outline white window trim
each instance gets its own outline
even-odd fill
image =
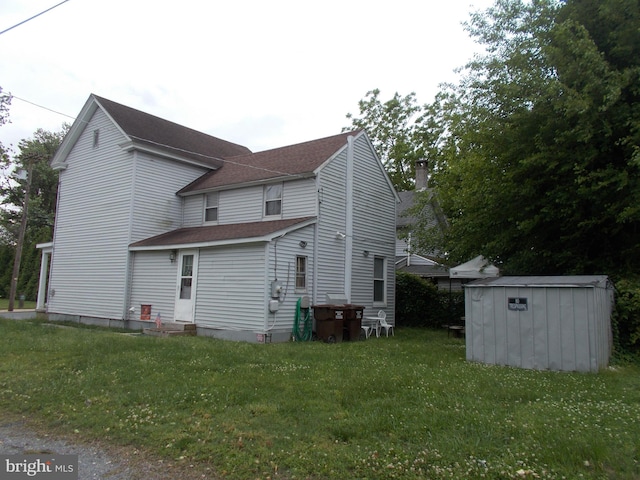
[[[387,289],[388,283],[387,274],[388,262],[386,258],[382,256],[374,256],[373,274],[372,276],[373,281],[372,290],[373,307],[383,307],[387,306]],[[383,281],[383,301],[375,300],[375,287],[376,281]],[[375,263],[377,259],[382,260],[383,264],[383,270],[381,278],[375,278]]]
[[[263,195],[263,218],[282,218],[283,204],[283,194],[284,190],[282,181],[281,183],[270,184],[264,186]],[[267,200],[267,193],[268,187],[279,186],[280,188],[280,198],[278,199]],[[267,202],[275,202],[280,201],[280,212],[276,214],[267,214]]]
[[[295,293],[307,293],[308,289],[308,264],[309,266],[308,256],[300,255],[296,255],[295,271],[295,275],[294,279],[295,283]],[[305,265],[304,277],[305,279],[305,284],[304,288],[299,288],[297,284],[298,274],[298,259],[303,257]]]
[[[217,224],[219,221],[219,212],[220,214],[219,205],[219,192],[209,192],[204,194],[203,203],[203,223],[210,224]],[[211,206],[210,208],[207,204],[208,194],[215,193],[217,198],[216,199],[216,203],[215,207]],[[207,220],[207,211],[212,208],[216,208],[216,220]]]

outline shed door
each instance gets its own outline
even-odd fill
[[[197,269],[198,252],[195,250],[186,250],[180,252],[179,259],[179,268],[178,272],[174,318],[175,321],[186,322],[192,323],[194,319],[196,289]]]

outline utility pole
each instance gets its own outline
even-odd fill
[[[14,306],[18,280],[25,234],[26,232],[28,207],[31,183],[33,167],[35,156],[34,154],[28,154],[28,162],[26,183],[24,197],[22,213],[14,260],[13,271],[11,279],[10,292],[9,298],[8,311],[14,311]]]

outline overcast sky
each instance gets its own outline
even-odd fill
[[[57,132],[63,124],[77,115],[91,93],[250,148],[253,152],[333,135],[349,124],[344,115],[358,112],[357,102],[376,87],[385,101],[397,92],[404,96],[414,91],[420,103],[431,102],[441,82],[456,80],[455,68],[464,65],[478,49],[461,26],[472,11],[487,9],[493,0],[396,0],[392,1],[348,0],[301,1],[297,0],[70,0],[50,11],[0,35],[0,86],[15,96],[9,111],[11,123],[0,127],[0,140],[6,147],[32,135],[38,127]],[[0,5],[0,32],[57,4],[62,0],[1,0]]]

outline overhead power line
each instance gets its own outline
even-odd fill
[[[10,94],[12,98],[14,98],[21,101],[43,109],[59,115],[67,117],[73,120],[75,120],[76,117],[71,116],[66,114],[38,104],[11,94]]]
[[[182,153],[196,155],[203,158],[221,161],[221,162],[251,169],[293,178],[300,177],[300,174],[293,174],[263,167],[258,165],[254,165],[237,162],[227,158],[221,158],[217,156],[213,156],[187,149],[183,149],[178,147],[154,141],[140,137],[132,136],[130,138],[141,140],[159,147],[166,148]],[[77,120],[77,118],[30,101],[20,97],[10,94],[12,98],[16,99],[59,115],[67,117],[73,120]]]
[[[131,136],[133,138],[144,141],[151,144],[187,154],[197,155],[203,158],[211,159],[252,169],[289,177],[297,177],[300,175],[270,169],[255,165],[241,163],[226,159],[197,152],[191,150],[185,149],[139,137]],[[11,97],[24,102],[62,116],[68,117],[73,120],[77,118],[63,113],[14,95],[11,95]]]
[[[64,0],[58,4],[51,7],[27,19],[0,32],[0,36],[1,35],[15,28],[36,18],[65,3],[70,0]]]

